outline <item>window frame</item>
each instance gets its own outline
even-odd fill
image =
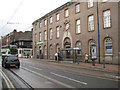
[[[81,32],[81,22],[80,18],[78,19],[76,19],[75,22],[75,32],[76,34],[80,34]],[[78,28],[76,27],[80,26],[80,33],[77,32],[77,30]],[[80,24],[78,25],[77,26],[77,21],[80,20]]]
[[[83,55],[82,54],[82,45],[80,41],[77,41],[75,46],[79,48],[81,53],[79,54],[78,53],[77,51],[77,55]],[[80,43],[80,49],[77,44]]]
[[[60,19],[60,14],[58,12],[56,15],[56,21],[59,21]]]
[[[40,21],[39,25],[40,29],[42,27],[42,23]]]
[[[91,52],[91,50],[90,49],[92,45],[96,45],[96,43],[94,39],[90,39],[88,43],[89,45],[89,56]],[[94,43],[95,44],[91,44],[91,42]],[[93,41],[94,42],[92,42],[92,41]]]
[[[87,5],[88,10],[89,9],[93,7],[94,7],[94,0],[92,0],[93,4],[92,6],[88,6],[90,2],[89,1],[91,0],[88,0]]]
[[[47,31],[45,29],[44,34],[44,41],[48,40],[47,39]]]
[[[51,15],[50,20],[50,24],[54,23],[53,22],[53,17]]]
[[[56,51],[58,54],[60,47],[60,45],[58,44],[56,44]]]
[[[42,41],[41,31],[39,34],[39,41]]]
[[[50,28],[49,33],[49,39],[52,40],[53,36],[53,34],[52,36],[53,32],[52,28]],[[51,31],[52,31],[52,32],[51,33]]]
[[[65,30],[68,30],[70,27],[70,23],[68,22],[66,23],[65,24]],[[67,25],[68,25],[68,26],[67,27]]]
[[[47,24],[47,19],[45,19],[44,22],[44,26],[48,25]]]
[[[75,13],[77,13],[75,14],[80,13],[80,3],[77,3],[75,6]],[[77,6],[79,5],[79,11],[77,11],[78,6],[77,8]]]
[[[60,29],[58,25],[56,28],[56,38],[58,39],[60,36]]]
[[[35,30],[37,31],[38,30],[37,23],[35,25]]]
[[[104,55],[113,55],[113,42],[112,38],[108,37],[104,39],[104,49],[105,47]],[[107,52],[106,49],[106,40],[108,39],[112,39],[110,40],[112,41],[107,43],[108,44],[108,43],[112,45],[112,53],[111,54],[105,53]],[[108,46],[108,45],[107,45],[107,46]]]
[[[88,30],[88,32],[92,32],[95,31],[95,22],[95,18],[94,14],[92,14],[88,15],[88,17],[87,21],[88,21],[87,23],[88,25],[87,24]],[[89,20],[89,18],[93,16],[93,21],[92,19],[93,23],[92,26],[94,26],[94,27],[88,26],[91,25],[90,23],[89,25]],[[91,30],[91,28],[94,28],[94,29]],[[91,23],[91,20],[90,22]],[[90,30],[89,28],[90,27]]]
[[[64,12],[64,16],[65,18],[69,17],[69,9],[67,7]]]
[[[102,0],[103,3],[108,2],[108,0]]]
[[[103,15],[102,19],[103,17],[103,29],[107,29],[112,27],[112,22],[111,13],[111,9],[109,7],[108,9],[104,9],[103,12],[102,16]],[[109,21],[110,19],[109,23],[110,21],[110,26],[109,27],[105,27],[104,24],[104,12],[109,10],[110,12],[110,17]]]

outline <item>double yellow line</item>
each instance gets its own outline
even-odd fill
[[[8,89],[11,90],[11,89],[16,90],[14,86],[10,80],[5,73],[1,70],[0,69],[0,74],[1,74],[6,84]]]

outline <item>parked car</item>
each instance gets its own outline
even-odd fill
[[[9,68],[9,67],[13,67],[14,66],[15,67],[16,65],[19,69],[20,65],[20,63],[18,55],[5,55],[7,56],[3,59],[2,60],[2,67]]]

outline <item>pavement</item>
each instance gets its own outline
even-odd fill
[[[92,63],[78,62],[80,63],[74,63],[70,61],[59,61],[59,62],[54,60],[44,59],[38,59],[30,58],[33,60],[41,61],[45,62],[54,63],[59,63],[61,65],[66,66],[70,66],[74,68],[81,68],[90,70],[99,71],[105,72],[112,73],[116,74],[118,77],[119,79],[120,77],[120,65],[119,65],[105,64],[105,68],[103,64],[101,64],[95,63],[95,66],[92,65]]]

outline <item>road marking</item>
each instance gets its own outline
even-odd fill
[[[6,83],[8,88],[11,88],[12,87],[14,90],[16,90],[14,86],[10,80],[5,73],[1,70],[1,72],[0,72]],[[11,87],[10,87],[10,86],[11,86]]]
[[[87,85],[87,83],[73,79],[65,76],[61,75],[51,72],[50,73],[52,74],[66,79],[79,83],[86,85]]]
[[[9,89],[10,87],[6,79],[2,73],[0,71],[0,73],[5,81],[6,84]]]
[[[64,86],[68,88],[76,88],[72,86],[64,83],[56,80],[44,75],[31,70],[22,66],[21,68],[22,68],[27,71],[31,72],[39,76],[49,80],[59,84]]]
[[[43,70],[42,69],[30,66],[29,67],[39,70]]]

